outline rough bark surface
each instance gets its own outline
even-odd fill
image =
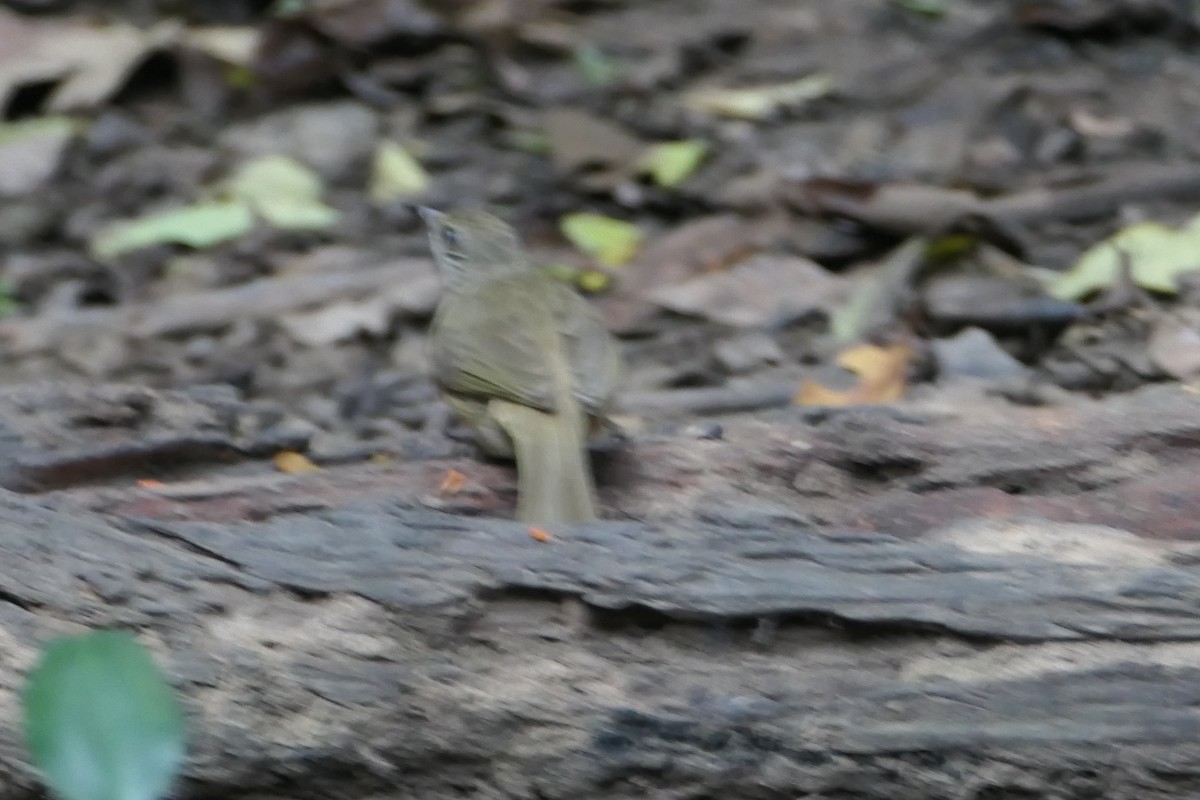
[[[678,435],[644,438],[614,465],[605,505],[637,517],[555,532],[543,543],[515,523],[430,509],[437,475],[456,465],[477,488],[445,503],[492,509],[512,499],[507,469],[456,458],[332,468],[310,475],[274,476],[254,455],[291,428],[221,397],[136,393],[139,414],[71,422],[65,393],[57,405],[8,392],[1,402],[6,486],[59,488],[42,496],[0,491],[0,714],[15,722],[20,681],[48,636],[99,626],[133,628],[171,670],[189,705],[192,740],[187,796],[620,798],[669,797],[978,798],[1036,797],[1175,798],[1200,795],[1200,517],[1200,399],[1177,387],[1067,408],[1022,409],[998,403],[986,425],[927,407],[824,416],[789,413],[754,422],[728,422],[723,441]],[[114,464],[140,468],[121,437],[166,416],[166,408],[186,408],[156,445],[205,432],[208,451],[228,460],[161,488],[131,488]],[[13,723],[0,731],[0,799],[32,797],[35,787]],[[80,436],[46,441],[30,421],[47,412]],[[96,471],[70,472],[75,463],[107,464],[114,481],[97,486]]]

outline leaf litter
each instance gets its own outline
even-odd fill
[[[420,342],[437,287],[431,269],[397,269],[391,286],[386,266],[428,258],[411,203],[493,207],[514,222],[540,260],[592,293],[630,352],[631,384],[732,394],[680,400],[688,408],[730,408],[743,377],[791,381],[791,391],[763,390],[774,404],[795,397],[808,369],[849,364],[851,388],[808,382],[807,401],[897,403],[919,377],[911,342],[929,345],[944,375],[996,381],[1022,376],[1070,387],[1131,387],[1149,380],[1194,380],[1193,227],[1200,201],[1200,168],[1188,160],[1189,87],[1200,73],[1186,58],[1151,86],[1126,77],[1116,60],[1073,53],[1059,74],[1015,67],[985,32],[1006,24],[1036,62],[1059,30],[1083,37],[1131,12],[1111,3],[1099,14],[931,3],[807,5],[784,2],[536,3],[346,0],[299,4],[289,14],[153,19],[140,27],[111,16],[0,14],[0,151],[1,239],[17,247],[0,277],[28,276],[30,259],[67,278],[13,281],[19,308],[0,323],[0,342],[21,342],[50,361],[12,359],[10,381],[43,369],[96,319],[137,336],[172,336],[155,364],[119,348],[128,375],[169,373],[182,382],[213,353],[244,352],[258,392],[290,403],[337,380],[343,357],[316,368],[309,356],[334,347],[421,379]],[[288,272],[315,247],[329,244],[362,249],[364,263],[320,277]],[[193,283],[170,278],[179,246],[201,251],[208,277]],[[86,269],[51,269],[83,241]],[[1113,52],[1140,54],[1145,43],[1117,35]],[[124,121],[121,137],[98,125],[99,115]],[[187,93],[203,98],[212,115],[187,110]],[[69,374],[80,359],[64,356],[55,368]]]

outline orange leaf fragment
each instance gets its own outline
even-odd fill
[[[281,451],[274,456],[272,460],[275,467],[280,471],[286,474],[301,474],[319,471],[320,467],[302,454],[292,451]]]
[[[871,345],[859,345],[843,351],[837,358],[839,365],[859,375],[858,385],[846,391],[830,389],[812,380],[803,381],[794,398],[794,404],[810,406],[841,406],[888,403],[898,400],[903,396],[906,388],[907,369],[912,356],[912,348],[908,345],[900,343],[882,347]]]
[[[530,527],[529,532],[530,536],[536,541],[543,543],[549,542],[552,538],[549,532],[541,528],[535,527]]]
[[[467,480],[466,476],[460,471],[453,469],[448,469],[439,487],[439,493],[443,495],[453,495],[459,492],[465,487]]]
[[[165,488],[165,484],[163,482],[153,479],[140,479],[136,481],[138,487],[146,489],[160,489]]]

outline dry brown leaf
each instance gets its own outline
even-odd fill
[[[275,467],[281,472],[294,475],[315,472],[321,470],[318,466],[305,456],[293,451],[281,451],[274,456],[272,460]]]
[[[1182,380],[1190,380],[1200,376],[1200,309],[1183,309],[1158,321],[1152,333],[1148,346],[1149,355],[1156,365],[1175,378]]]
[[[57,19],[50,21],[30,20],[0,9],[0,107],[6,106],[15,90],[32,83],[58,82],[46,105],[48,111],[55,112],[90,107],[106,99],[121,88],[132,71],[153,51],[177,39],[181,28],[177,22],[164,22],[142,30],[130,25],[90,26],[78,20]]]
[[[847,349],[839,355],[837,361],[843,367],[857,374],[860,380],[856,387],[843,391],[829,389],[811,380],[804,380],[795,396],[794,401],[797,405],[813,406],[843,406],[894,402],[902,397],[906,388],[907,369],[912,355],[912,348],[904,344],[893,344],[888,346],[862,345]]]
[[[122,88],[132,73],[154,52],[174,47],[185,47],[203,52],[227,63],[244,66],[250,63],[259,42],[259,31],[249,27],[202,27],[186,29],[177,21],[167,20],[146,28],[126,24],[94,25],[81,18],[29,19],[0,9],[0,107],[5,106],[15,91],[28,84],[57,83],[47,100],[44,111],[61,112],[92,107],[106,100]]]
[[[617,125],[580,110],[565,107],[551,109],[544,115],[543,126],[550,145],[551,155],[556,171],[563,176],[578,178],[585,186],[600,189],[610,189],[636,175],[645,147],[644,143]]]
[[[457,494],[466,486],[467,480],[465,475],[458,470],[450,469],[446,473],[439,487],[439,494],[445,496]]]
[[[616,292],[601,302],[602,311],[609,326],[620,333],[634,330],[657,312],[657,306],[648,297],[656,289],[681,283],[703,274],[726,269],[756,251],[764,238],[762,226],[750,224],[736,215],[727,214],[696,218],[648,242],[630,264],[623,268]]]
[[[75,121],[65,117],[43,117],[12,123],[0,123],[0,196],[15,196],[26,195],[39,189],[54,177],[79,127]]]
[[[536,541],[543,543],[549,542],[552,537],[546,530],[536,527],[530,527],[529,532],[530,536]]]
[[[681,284],[662,287],[650,293],[650,300],[676,313],[696,316],[735,327],[768,327],[797,319],[815,311],[829,311],[841,302],[846,289],[845,280],[803,257],[760,254],[751,257],[727,271],[706,274]]]

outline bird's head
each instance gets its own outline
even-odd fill
[[[527,268],[518,237],[512,227],[494,215],[480,211],[439,212],[422,206],[420,213],[427,226],[432,252],[446,288],[457,288],[473,280],[520,272]]]

